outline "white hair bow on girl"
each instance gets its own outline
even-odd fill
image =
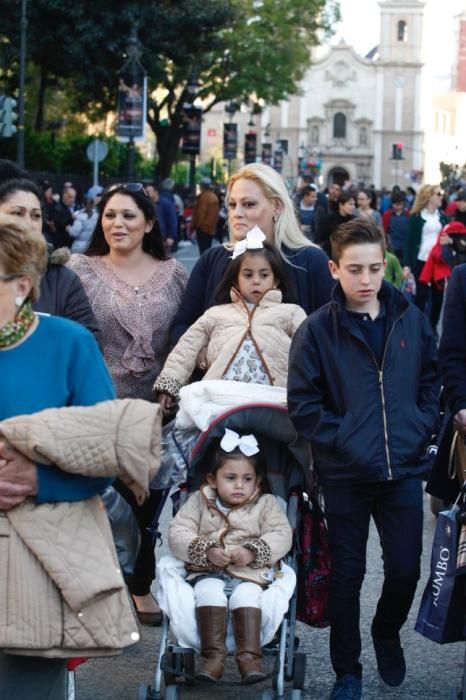
[[[225,433],[220,443],[220,447],[226,452],[231,452],[238,447],[244,456],[250,457],[259,452],[258,442],[253,434],[241,436],[233,430],[226,428]]]
[[[266,236],[258,226],[254,226],[247,234],[245,238],[235,244],[232,256],[232,259],[234,259],[248,250],[264,248],[263,241],[266,240]]]

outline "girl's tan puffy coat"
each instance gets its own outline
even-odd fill
[[[215,306],[209,309],[186,331],[168,357],[160,375],[153,386],[156,393],[167,393],[176,397],[180,388],[187,383],[195,367],[199,353],[203,348],[207,348],[207,370],[204,379],[221,379],[235,357],[246,335],[250,335],[262,360],[272,385],[287,386],[288,359],[292,336],[306,317],[304,310],[298,305],[281,303],[282,296],[280,290],[269,290],[253,309],[249,310],[246,304],[236,291],[232,290],[233,303]]]
[[[216,491],[205,484],[201,489],[193,494],[179,511],[170,525],[168,538],[171,551],[175,557],[185,562],[189,572],[188,579],[194,577],[200,573],[215,573],[221,571],[205,558],[209,547],[222,547],[228,552],[239,546],[243,546],[255,553],[256,559],[248,566],[231,565],[224,571],[233,577],[254,582],[264,586],[271,582],[270,571],[289,552],[292,542],[292,531],[286,516],[275,497],[269,494],[253,497],[248,503],[232,509],[227,515],[215,507]]]

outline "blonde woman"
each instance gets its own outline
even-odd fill
[[[172,326],[172,341],[176,342],[183,333],[209,308],[215,304],[215,291],[230,261],[233,244],[245,238],[247,233],[255,226],[259,227],[267,237],[267,241],[277,247],[288,264],[287,271],[294,290],[295,300],[308,314],[328,302],[334,283],[329,272],[327,255],[318,247],[311,243],[301,230],[292,201],[281,176],[270,166],[258,163],[245,166],[232,176],[227,187],[226,202],[228,214],[229,243],[209,249],[201,257],[193,269],[183,298]]]
[[[404,249],[404,273],[406,277],[412,271],[416,281],[416,305],[425,312],[429,299],[431,300],[430,313],[430,321],[435,333],[441,311],[444,290],[435,285],[429,285],[419,281],[419,277],[433,247],[437,241],[439,232],[448,221],[440,208],[442,201],[442,193],[439,185],[430,185],[426,184],[421,187],[414,202],[409,219]]]

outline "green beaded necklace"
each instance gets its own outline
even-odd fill
[[[35,316],[32,310],[32,301],[29,299],[22,305],[13,319],[0,328],[0,348],[4,348],[13,345],[23,338],[29,330],[34,322]]]

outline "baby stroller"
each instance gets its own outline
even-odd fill
[[[193,449],[189,466],[187,483],[180,486],[178,508],[185,502],[189,493],[199,488],[208,470],[209,459],[227,427],[241,434],[253,433],[258,439],[267,469],[266,476],[270,491],[286,504],[287,516],[294,534],[292,549],[284,562],[297,573],[297,534],[299,527],[299,494],[310,489],[310,452],[307,444],[299,439],[284,407],[273,404],[247,404],[228,411],[214,420],[206,431],[202,432]],[[261,648],[265,657],[274,657],[274,667],[265,680],[272,681],[272,687],[263,691],[261,700],[281,700],[286,697],[299,700],[305,683],[306,663],[306,654],[299,651],[299,639],[296,635],[296,590],[294,590],[286,613],[272,642]],[[159,654],[155,671],[153,686],[140,685],[137,700],[179,700],[182,685],[179,681],[183,677],[185,687],[198,682],[195,678],[195,651],[170,639],[170,619],[164,615]],[[214,685],[208,684],[211,691],[215,688],[216,696],[220,686],[241,685],[241,696],[251,687],[243,685],[239,682],[219,681]],[[285,695],[285,682],[289,682],[292,686]],[[165,692],[161,690],[162,675],[165,682]]]

